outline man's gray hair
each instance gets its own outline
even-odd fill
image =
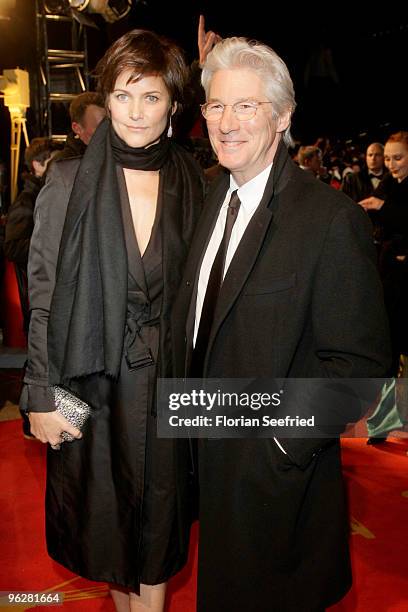
[[[201,80],[208,100],[208,97],[212,78],[217,70],[240,68],[252,70],[261,78],[265,85],[266,98],[273,104],[275,119],[289,111],[292,117],[296,104],[293,83],[286,65],[280,57],[268,46],[255,40],[250,40],[243,37],[231,37],[222,40],[216,44],[208,55],[203,68]],[[290,131],[290,124],[283,134],[283,139],[287,146],[292,147],[294,143]]]

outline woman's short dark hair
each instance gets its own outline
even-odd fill
[[[168,39],[151,31],[138,29],[134,29],[121,37],[108,49],[98,64],[95,71],[98,82],[98,91],[103,96],[106,105],[108,96],[113,91],[118,77],[124,70],[131,70],[132,72],[129,82],[135,81],[144,76],[153,75],[162,77],[171,99],[172,103],[176,102],[180,105],[183,99],[183,92],[187,79],[187,69],[182,51],[177,45]]]

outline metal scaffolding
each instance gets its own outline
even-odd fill
[[[59,14],[51,14],[47,12],[43,0],[36,0],[36,17],[38,84],[41,134],[54,139],[63,139],[66,135],[56,133],[55,129],[58,124],[57,117],[63,114],[67,115],[69,102],[78,94],[89,89],[89,78],[86,27],[75,18],[75,14],[70,11]],[[64,48],[54,48],[59,45],[64,45]]]

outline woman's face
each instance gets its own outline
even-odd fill
[[[108,103],[113,127],[120,138],[130,146],[136,148],[153,144],[158,141],[166,126],[171,106],[171,100],[164,82],[161,76],[145,76],[134,82],[127,82],[132,75],[132,70],[126,70],[120,74],[116,81],[114,90],[109,96]],[[175,104],[171,111],[173,115]]]
[[[384,161],[386,166],[394,178],[395,178],[400,182],[408,176],[408,148],[403,142],[386,142],[384,150]]]

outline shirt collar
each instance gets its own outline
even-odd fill
[[[233,191],[238,190],[238,194],[243,208],[249,211],[254,210],[259,204],[262,198],[272,167],[272,163],[260,173],[246,183],[239,187],[231,174],[230,177],[230,186],[227,195],[226,202],[228,203],[231,195]]]

